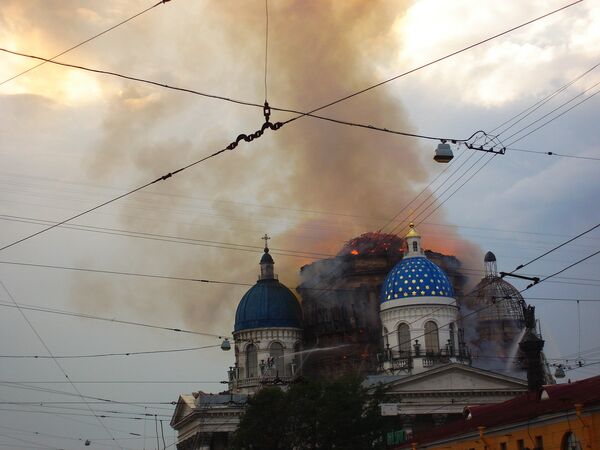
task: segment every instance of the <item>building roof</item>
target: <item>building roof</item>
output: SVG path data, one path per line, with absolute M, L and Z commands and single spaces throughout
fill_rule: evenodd
M 261 279 L 251 288 L 246 293 L 242 298 L 237 308 L 235 319 L 234 331 L 240 331 L 248 329 L 282 327 L 301 328 L 301 323 L 302 315 L 301 308 L 294 294 L 284 285 L 275 279 Z
M 453 297 L 454 293 L 453 288 L 445 273 L 434 263 L 429 260 L 424 256 L 414 256 L 416 257 L 406 258 L 399 262 L 390 272 L 387 276 L 382 287 L 381 296 L 381 303 L 396 299 L 420 297 Z
M 420 435 L 415 435 L 412 440 L 396 448 L 409 448 L 413 442 L 420 446 L 452 438 L 457 438 L 468 433 L 477 431 L 479 427 L 491 428 L 524 422 L 545 415 L 573 410 L 576 403 L 584 406 L 600 405 L 600 375 L 588 379 L 566 384 L 544 386 L 540 392 L 530 392 L 502 403 L 465 408 L 465 413 L 463 418 L 426 432 Z

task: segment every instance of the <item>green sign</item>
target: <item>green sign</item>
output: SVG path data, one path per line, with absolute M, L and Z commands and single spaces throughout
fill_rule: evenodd
M 398 430 L 396 431 L 388 432 L 387 435 L 387 445 L 395 445 L 400 444 L 406 441 L 407 440 L 407 436 L 405 431 L 403 430 Z

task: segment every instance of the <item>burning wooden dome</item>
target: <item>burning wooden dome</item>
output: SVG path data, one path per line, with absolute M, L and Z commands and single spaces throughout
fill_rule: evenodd
M 300 273 L 300 283 L 297 289 L 302 299 L 304 336 L 303 348 L 309 351 L 303 363 L 304 375 L 316 377 L 333 377 L 345 374 L 366 374 L 376 372 L 378 365 L 377 354 L 382 351 L 381 332 L 382 327 L 379 312 L 381 286 L 389 272 L 403 257 L 404 239 L 394 234 L 368 232 L 349 240 L 338 253 L 336 257 L 317 261 L 302 267 Z M 463 277 L 456 271 L 460 262 L 455 258 L 431 252 L 426 252 L 442 269 L 451 273 L 450 279 L 456 289 L 462 288 Z
M 404 239 L 394 234 L 374 232 L 367 232 L 348 241 L 337 254 L 337 256 L 381 256 L 394 255 L 398 257 L 403 257 Z

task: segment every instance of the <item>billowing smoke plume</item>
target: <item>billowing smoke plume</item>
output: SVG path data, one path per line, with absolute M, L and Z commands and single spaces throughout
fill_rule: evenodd
M 218 242 L 261 246 L 260 235 L 269 232 L 279 278 L 289 286 L 295 286 L 299 267 L 313 259 L 308 255 L 283 256 L 277 249 L 335 254 L 347 240 L 363 232 L 377 230 L 417 194 L 431 174 L 430 149 L 412 139 L 324 122 L 305 117 L 222 155 L 104 210 L 107 215 L 117 213 L 123 228 L 157 234 L 181 236 Z M 82 52 L 101 66 L 217 94 L 262 103 L 264 99 L 265 15 L 263 2 L 222 1 L 205 3 L 170 3 L 136 21 Z M 317 1 L 269 1 L 268 100 L 272 106 L 307 111 L 404 71 L 409 67 L 396 67 L 386 74 L 401 45 L 393 30 L 407 7 L 407 2 Z M 89 175 L 92 180 L 126 189 L 155 178 L 226 146 L 239 134 L 256 131 L 264 121 L 260 110 L 126 82 L 102 80 L 106 102 L 103 113 L 103 132 L 89 158 Z M 169 312 L 185 319 L 191 327 L 228 332 L 233 326 L 233 312 L 246 287 L 202 285 L 190 282 L 127 279 L 106 286 L 105 280 L 81 282 L 75 287 L 78 299 L 101 308 L 116 304 L 163 317 Z M 119 238 L 118 250 L 99 252 L 115 267 L 186 277 L 254 283 L 261 248 L 225 249 L 208 246 Z M 402 103 L 402 81 L 368 92 L 320 112 L 336 118 L 414 132 Z M 424 247 L 455 256 L 472 267 L 482 258 L 477 249 L 459 238 L 450 228 L 424 228 Z M 284 120 L 292 116 L 274 111 L 271 121 Z M 440 210 L 433 217 L 440 223 Z

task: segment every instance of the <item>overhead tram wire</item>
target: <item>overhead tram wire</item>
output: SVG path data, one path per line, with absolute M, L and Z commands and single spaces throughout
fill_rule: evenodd
M 268 71 L 267 72 L 268 66 L 268 53 L 269 31 L 269 19 L 268 4 L 268 0 L 265 0 L 265 51 L 264 74 L 264 89 L 265 105 L 268 101 L 268 85 L 267 81 Z
M 600 254 L 600 250 L 597 251 L 585 257 L 554 273 L 543 278 L 537 282 L 532 283 L 522 290 L 521 293 L 540 283 L 545 281 L 555 276 L 560 274 L 573 267 L 599 254 Z
M 76 224 L 69 225 L 63 225 L 61 228 L 90 232 L 96 232 L 104 234 L 155 240 L 162 242 L 170 242 L 196 245 L 252 252 L 264 249 L 260 246 L 191 238 L 190 237 L 143 232 L 133 230 Z M 512 230 L 492 228 L 477 227 L 473 227 L 462 225 L 452 225 L 429 222 L 424 222 L 429 225 L 439 227 L 445 227 L 462 228 L 473 230 L 490 231 L 496 233 L 516 233 L 528 235 L 562 237 L 566 235 L 549 233 L 530 232 L 519 230 Z M 270 250 L 272 253 L 284 256 L 292 256 L 305 257 L 309 259 L 317 259 L 331 257 L 336 255 L 327 253 L 315 252 L 308 252 L 291 249 L 275 248 Z M 12 221 L 22 223 L 28 223 L 42 225 L 47 225 L 55 223 L 54 221 L 30 217 L 7 215 L 0 214 L 0 220 Z M 362 217 L 374 220 L 379 218 L 354 215 L 354 217 Z M 550 244 L 546 242 L 535 242 L 542 244 Z M 600 238 L 591 238 L 599 241 Z M 460 158 L 461 154 L 456 159 Z
M 314 113 L 374 89 L 408 75 L 440 62 L 517 30 L 580 3 L 585 0 L 578 0 L 504 31 L 488 37 L 484 39 L 402 73 L 314 109 L 308 112 L 304 112 L 296 110 L 271 106 L 270 110 L 296 114 L 298 115 L 283 122 L 281 126 L 307 116 L 344 125 L 352 126 L 404 136 L 432 140 L 444 140 L 456 142 L 466 142 L 473 137 L 461 139 L 426 135 L 393 130 L 376 126 L 350 122 L 317 115 Z M 90 68 L 79 65 L 64 63 L 37 56 L 14 51 L 0 47 L 0 51 L 19 56 L 95 73 L 107 75 L 168 89 L 174 90 L 241 105 L 261 108 L 265 106 L 254 102 L 244 101 L 218 95 L 206 93 L 192 89 L 178 87 L 146 79 L 121 74 L 114 72 Z
M 545 14 L 502 32 L 489 37 L 478 42 L 424 64 L 398 75 L 341 98 L 314 109 L 308 112 L 292 118 L 285 122 L 286 124 L 319 111 L 357 96 L 405 76 L 427 67 L 447 59 L 497 38 L 510 33 L 533 23 L 554 14 L 573 6 L 582 2 L 584 0 L 577 0 Z M 430 139 L 441 140 L 438 138 L 428 137 Z
M 54 61 L 38 56 L 15 51 L 0 47 L 0 51 L 18 56 L 47 62 L 53 64 L 94 73 L 112 76 L 132 81 L 148 84 L 167 89 L 198 95 L 204 97 L 228 102 L 240 105 L 254 107 L 263 109 L 266 105 L 261 105 L 257 103 L 235 99 L 214 94 L 206 93 L 192 89 L 178 87 L 146 79 L 125 75 L 115 72 L 104 70 L 94 69 L 79 65 Z M 297 114 L 298 116 L 287 121 L 281 123 L 282 126 L 301 117 L 307 116 L 343 125 L 358 127 L 403 136 L 431 140 L 446 140 L 456 142 L 466 142 L 474 136 L 464 139 L 433 136 L 394 130 L 375 126 L 340 120 L 333 118 L 327 117 L 292 109 L 270 106 L 270 110 L 275 111 Z M 405 76 L 419 69 L 417 68 L 400 76 Z M 585 0 L 577 0 L 580 2 Z
M 581 159 L 585 160 L 600 161 L 600 157 L 592 157 L 576 155 L 569 155 L 560 153 L 552 152 L 537 151 L 525 149 L 511 147 L 507 147 L 507 150 L 536 154 L 569 158 Z
M 600 84 L 600 80 L 593 85 L 556 107 L 546 114 L 542 116 L 534 121 L 523 127 L 509 136 L 502 139 L 507 140 L 507 141 L 516 136 L 522 132 L 526 130 L 558 110 L 572 102 L 579 97 L 580 97 Z M 584 98 L 584 102 L 588 100 L 598 93 L 600 91 L 596 91 L 595 93 L 588 96 Z M 515 139 L 509 146 L 518 141 Z M 571 108 L 564 111 L 566 112 L 570 111 Z M 578 105 L 583 102 L 580 102 L 573 106 Z M 560 118 L 560 115 L 556 116 Z M 522 138 L 517 139 L 521 140 Z
M 95 226 L 76 224 L 63 224 L 61 228 L 121 236 L 153 240 L 164 242 L 170 242 L 226 249 L 236 250 L 254 253 L 263 249 L 261 246 L 209 240 L 162 234 L 157 233 L 141 232 L 116 228 Z M 335 256 L 331 254 L 290 249 L 272 248 L 271 253 L 276 255 L 305 258 L 310 259 L 316 259 Z M 27 223 L 39 225 L 48 225 L 55 224 L 58 222 L 40 219 L 18 216 L 4 215 L 0 214 L 0 220 L 12 221 L 22 223 Z
M 457 188 L 446 198 L 442 201 L 422 219 L 421 223 L 428 218 L 453 196 L 463 187 L 470 181 L 488 164 L 499 154 L 494 153 L 489 159 L 474 172 Z M 483 157 L 488 155 L 484 153 L 476 162 L 477 163 L 483 159 Z
M 103 317 L 94 315 L 59 309 L 46 308 L 28 304 L 18 303 L 16 307 L 13 303 L 0 302 L 0 307 L 9 307 L 32 311 L 41 312 L 52 314 L 61 315 L 108 322 L 142 327 L 180 333 L 212 337 L 223 339 L 227 337 L 226 335 L 221 335 L 205 332 L 180 328 L 169 327 L 133 321 L 124 320 L 113 318 Z
M 599 62 L 587 70 L 545 97 L 491 130 L 492 133 L 507 124 L 513 123 L 504 129 L 500 134 L 507 131 L 533 112 L 538 109 L 554 97 L 583 77 L 600 66 Z M 445 184 L 449 181 L 452 176 L 457 173 L 464 165 L 475 153 L 473 152 L 466 161 L 465 161 L 451 174 L 425 199 L 417 206 L 416 211 Z M 442 195 L 461 178 L 467 174 L 469 168 L 458 179 L 445 189 Z M 406 209 L 407 205 L 384 226 L 392 222 Z M 441 205 L 440 204 L 424 218 L 421 223 L 434 213 Z M 405 220 L 395 225 L 391 232 L 393 232 L 407 221 Z M 482 166 L 473 174 L 469 177 L 468 181 L 474 177 L 484 167 Z M 442 202 L 442 205 L 459 190 L 465 183 L 458 188 L 458 189 Z M 421 214 L 435 203 L 435 199 L 419 214 Z M 409 204 L 412 204 L 422 193 L 421 191 Z M 573 155 L 560 155 L 567 157 L 578 157 Z M 485 166 L 492 160 L 488 160 L 484 165 Z M 537 153 L 548 154 L 545 152 L 534 152 Z M 477 162 L 481 160 L 484 155 L 481 156 Z M 515 122 L 513 122 L 515 119 L 519 119 Z M 438 176 L 433 181 L 437 180 Z M 433 182 L 428 185 L 429 187 Z
M 120 271 L 96 269 L 79 267 L 74 267 L 54 265 L 29 263 L 12 261 L 0 261 L 0 264 L 31 267 L 45 268 L 63 270 L 86 272 L 105 274 L 137 277 L 162 279 L 166 280 L 183 281 L 196 282 L 210 284 L 217 284 L 239 286 L 250 287 L 254 285 L 253 283 L 233 282 L 205 279 L 185 277 L 181 277 L 162 275 L 141 273 Z
M 99 33 L 98 33 L 83 41 L 61 52 L 45 61 L 43 61 L 31 67 L 0 82 L 0 86 L 1 86 L 19 77 L 32 71 L 48 62 L 52 62 L 57 58 L 88 43 L 93 40 L 117 28 L 138 17 L 160 5 L 168 2 L 172 0 L 161 0 L 151 6 L 137 13 Z
M 593 71 L 600 66 L 600 62 L 595 64 L 595 65 L 588 69 L 543 98 L 520 113 L 504 122 L 491 131 L 492 133 L 496 131 L 500 128 L 510 123 L 511 124 L 497 134 L 501 135 L 503 134 L 509 129 L 515 126 L 527 117 L 547 103 L 553 98 L 563 92 L 582 78 Z
M 447 201 L 454 195 L 469 181 L 485 167 L 498 154 L 494 153 L 491 158 L 480 167 L 462 184 L 444 200 L 440 203 L 428 214 L 422 219 L 425 220 L 429 217 Z M 521 137 L 506 146 L 508 149 L 512 145 L 556 119 L 565 114 L 577 106 L 593 97 L 595 95 L 600 92 L 600 91 L 596 91 L 595 93 L 587 97 L 570 108 L 558 115 Z M 581 94 L 578 95 L 544 116 L 542 118 L 547 116 L 564 105 L 571 102 L 575 98 L 579 97 Z M 477 162 L 483 158 L 486 155 L 484 153 Z M 537 123 L 540 119 L 539 119 L 532 123 Z M 526 129 L 529 125 L 523 128 L 522 130 Z M 552 154 L 552 152 L 548 152 L 547 154 Z M 511 137 L 518 133 L 518 132 L 511 136 Z M 595 87 L 597 84 L 592 87 Z
M 178 169 L 167 173 L 153 180 L 97 205 L 47 227 L 34 233 L 28 235 L 0 248 L 0 252 L 16 245 L 71 221 L 103 207 L 152 185 L 168 179 L 190 168 L 202 163 L 227 151 L 231 151 L 235 150 L 241 141 L 250 142 L 262 136 L 265 130 L 269 129 L 274 130 L 278 130 L 282 125 L 280 121 L 274 124 L 268 121 L 267 105 L 264 109 L 265 117 L 265 121 L 260 129 L 249 135 L 243 134 L 239 134 L 235 140 L 225 147 L 206 156 L 181 167 Z
M 23 318 L 27 323 L 48 354 L 53 357 L 53 354 L 41 336 L 18 304 L 4 283 L 0 279 L 0 285 L 17 308 Z M 84 402 L 86 401 L 82 393 L 71 380 L 62 365 L 57 360 L 53 358 L 53 361 L 68 381 L 70 385 L 73 389 Z M 95 414 L 90 406 L 86 404 L 88 409 L 90 410 L 96 419 L 104 429 L 107 434 L 117 446 L 123 450 L 123 448 L 116 439 L 114 434 L 106 426 L 99 416 Z
M 472 152 L 467 159 L 463 161 L 461 165 L 451 174 L 444 181 L 424 199 L 420 203 L 415 210 L 415 213 L 420 208 L 427 203 L 427 201 L 455 175 L 457 174 L 464 165 L 470 161 L 470 159 L 477 153 Z M 480 161 L 488 154 L 483 152 L 480 157 L 449 185 L 442 191 L 441 196 L 445 193 L 461 179 Z M 426 210 L 437 202 L 439 198 L 433 198 L 420 212 L 413 217 L 412 221 L 416 222 L 416 219 L 422 215 Z M 392 230 L 394 232 L 407 223 L 409 219 L 398 222 Z
M 458 157 L 454 159 L 439 173 L 434 177 L 432 181 L 419 192 L 412 200 L 407 203 L 390 219 L 382 226 L 378 229 L 378 233 L 380 233 L 387 227 L 393 223 L 404 211 L 424 193 L 448 170 L 455 165 L 458 160 L 462 157 L 464 153 L 461 153 Z M 393 234 L 393 230 L 397 227 L 395 227 L 389 232 Z M 450 173 L 449 177 L 452 175 Z M 463 166 L 461 165 L 459 168 Z
M 538 257 L 532 259 L 527 262 L 516 267 L 511 273 L 512 273 L 525 267 L 555 251 L 583 236 L 600 227 L 600 223 L 599 223 L 581 233 L 566 241 L 552 248 Z M 553 276 L 558 274 L 554 274 Z
M 509 147 L 522 140 L 557 119 L 569 112 L 573 109 L 594 97 L 600 92 L 598 89 L 597 91 L 590 95 L 586 97 L 577 103 L 566 110 L 548 120 L 526 134 L 518 138 L 507 145 Z
M 194 351 L 211 348 L 220 348 L 220 345 L 209 345 L 207 346 L 171 349 L 144 351 L 135 351 L 115 353 L 88 354 L 80 355 L 55 355 L 54 358 L 59 359 L 74 359 L 97 358 L 105 357 L 124 356 L 146 355 L 155 354 L 161 354 Z M 50 359 L 53 357 L 45 355 L 0 355 L 0 358 L 5 359 Z
M 546 125 L 556 119 L 557 119 L 582 103 L 588 100 L 600 92 L 599 90 L 574 105 L 565 111 L 549 120 L 543 124 L 521 137 L 506 146 L 509 150 L 511 145 L 523 139 Z M 484 164 L 463 183 L 423 219 L 424 221 L 429 217 L 447 201 L 453 196 L 469 181 L 476 175 L 488 164 L 498 155 L 494 153 L 491 158 L 487 160 Z M 482 159 L 485 155 L 484 153 L 478 161 Z M 573 100 L 572 99 L 565 103 L 566 104 Z M 552 152 L 548 152 L 547 154 L 552 154 Z M 542 117 L 546 117 L 548 114 L 547 115 Z

